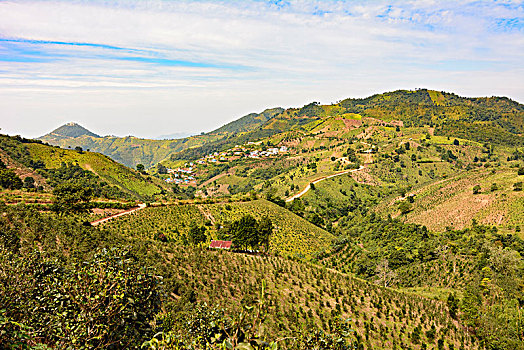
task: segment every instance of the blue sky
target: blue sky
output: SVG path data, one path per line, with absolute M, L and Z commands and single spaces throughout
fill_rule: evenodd
M 0 1 L 0 90 L 1 132 L 32 137 L 40 135 L 68 121 L 76 121 L 100 134 L 133 135 L 148 137 L 167 133 L 208 131 L 245 114 L 271 107 L 301 106 L 312 101 L 329 103 L 348 97 L 361 97 L 384 91 L 425 87 L 470 96 L 505 95 L 524 103 L 524 1 L 447 1 L 425 0 L 397 1 L 284 1 L 163 1 L 159 0 L 83 1 L 16 1 Z

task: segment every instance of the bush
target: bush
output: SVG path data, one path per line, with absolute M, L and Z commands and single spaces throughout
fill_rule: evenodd
M 150 324 L 160 305 L 158 281 L 147 269 L 141 268 L 136 258 L 124 250 L 103 250 L 87 261 L 78 261 L 69 266 L 65 266 L 57 260 L 46 258 L 45 254 L 37 252 L 24 256 L 10 253 L 5 250 L 0 250 L 0 304 L 4 306 L 6 311 L 2 316 L 15 322 L 25 324 L 32 340 L 51 345 L 57 348 L 74 348 L 78 349 L 115 347 L 120 348 L 131 348 L 143 342 L 152 332 Z
M 480 185 L 475 185 L 473 188 L 473 194 L 479 194 L 481 190 L 481 189 Z
M 18 189 L 22 188 L 23 184 L 21 179 L 16 174 L 12 169 L 4 169 L 0 170 L 0 187 L 7 189 Z

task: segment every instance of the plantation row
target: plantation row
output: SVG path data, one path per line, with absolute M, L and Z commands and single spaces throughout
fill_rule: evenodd
M 221 204 L 179 205 L 170 206 L 150 207 L 113 221 L 108 224 L 108 228 L 127 236 L 132 235 L 152 239 L 158 238 L 162 234 L 178 244 L 188 244 L 188 236 L 192 225 L 197 225 L 205 228 L 206 239 L 206 244 L 209 240 L 218 238 L 218 230 L 223 226 L 249 214 L 257 218 L 268 216 L 273 224 L 273 233 L 270 238 L 269 246 L 270 252 L 300 258 L 311 258 L 315 252 L 328 248 L 333 238 L 330 234 L 305 220 L 266 200 L 254 200 L 256 201 Z

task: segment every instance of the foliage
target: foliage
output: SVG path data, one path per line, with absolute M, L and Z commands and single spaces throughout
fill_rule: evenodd
M 189 241 L 191 244 L 196 246 L 200 244 L 200 243 L 204 243 L 207 239 L 205 226 L 199 226 L 195 223 L 197 222 L 192 222 L 189 230 L 188 237 Z
M 12 169 L 0 169 L 0 187 L 6 189 L 18 189 L 22 188 L 23 184 L 22 181 Z
M 145 268 L 136 256 L 123 248 L 103 249 L 103 245 L 114 245 L 118 240 L 114 236 L 79 224 L 74 218 L 64 217 L 57 218 L 43 214 L 27 207 L 11 207 L 1 206 L 0 210 L 3 214 L 0 221 L 0 303 L 4 308 L 1 314 L 0 330 L 10 329 L 9 333 L 1 335 L 28 346 L 40 343 L 60 348 L 104 348 L 110 346 L 121 348 L 129 348 L 141 343 L 150 334 L 152 317 L 158 312 L 160 299 L 159 280 L 149 269 Z
M 93 192 L 91 188 L 82 186 L 82 185 L 75 183 L 64 183 L 55 187 L 53 191 L 55 198 L 52 209 L 58 213 L 71 213 L 80 212 L 87 209 L 85 204 L 93 197 Z
M 267 251 L 269 245 L 270 237 L 273 231 L 273 225 L 270 218 L 267 216 L 263 217 L 259 222 L 251 215 L 247 214 L 238 220 L 234 221 L 226 228 L 225 236 L 232 240 L 235 246 L 239 247 L 244 250 L 250 248 L 254 250 L 258 249 L 260 246 L 264 246 Z
M 110 199 L 129 199 L 134 198 L 116 186 L 112 186 L 106 182 L 101 180 L 99 177 L 92 172 L 84 169 L 75 163 L 61 163 L 59 167 L 39 170 L 39 173 L 46 177 L 49 185 L 55 187 L 65 183 L 73 183 L 83 187 L 91 189 L 94 197 L 104 197 Z

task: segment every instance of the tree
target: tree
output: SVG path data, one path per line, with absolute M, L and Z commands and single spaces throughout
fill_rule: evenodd
M 399 209 L 402 215 L 404 215 L 408 213 L 412 210 L 412 208 L 411 204 L 407 201 L 402 201 L 399 206 Z
M 136 166 L 136 170 L 140 172 L 144 172 L 145 168 L 143 164 L 137 164 Z
M 24 188 L 31 189 L 35 188 L 35 181 L 33 177 L 27 176 L 29 177 L 24 178 L 23 182 L 23 186 Z
M 167 168 L 163 165 L 159 163 L 157 166 L 158 172 L 160 174 L 167 174 Z
M 491 192 L 493 192 L 497 190 L 498 190 L 498 185 L 496 183 L 492 183 L 491 188 L 490 187 Z
M 22 181 L 18 175 L 11 169 L 4 169 L 0 170 L 0 187 L 7 189 L 18 189 L 22 188 L 23 184 Z
M 75 152 L 76 151 L 80 153 L 83 153 L 83 148 L 79 146 L 76 146 L 75 148 Z
M 258 224 L 255 218 L 249 214 L 244 216 L 239 220 L 232 223 L 230 231 L 230 236 L 234 244 L 238 246 L 242 249 L 246 250 L 250 247 L 252 248 L 256 248 L 259 242 L 258 235 Z
M 260 245 L 264 246 L 266 253 L 269 249 L 269 239 L 273 232 L 273 225 L 271 220 L 268 216 L 264 216 L 258 223 L 258 240 Z
M 458 139 L 454 139 L 453 144 L 458 146 L 459 144 L 460 146 L 460 143 Z
M 516 182 L 518 183 L 514 183 L 513 188 L 514 191 L 522 191 L 523 187 L 523 182 Z
M 93 197 L 93 192 L 92 188 L 83 186 L 77 183 L 64 183 L 57 186 L 53 191 L 55 198 L 53 206 L 53 210 L 62 214 L 68 212 L 80 212 L 86 210 L 86 203 L 90 201 Z
M 206 241 L 207 237 L 205 233 L 206 229 L 205 230 L 205 226 L 199 226 L 194 222 L 193 222 L 190 227 L 189 233 L 188 234 L 188 238 L 190 243 L 195 246 Z
M 479 194 L 481 190 L 481 189 L 480 185 L 475 185 L 473 188 L 473 194 Z
M 319 227 L 322 227 L 323 223 L 324 225 L 324 221 L 317 213 L 313 213 L 309 219 L 310 222 L 315 225 Z
M 518 170 L 518 175 L 521 176 L 519 175 L 524 175 L 524 167 L 520 167 Z
M 450 293 L 448 296 L 447 300 L 447 304 L 449 311 L 450 317 L 454 319 L 457 319 L 457 313 L 459 305 L 459 300 L 456 296 L 455 293 Z

